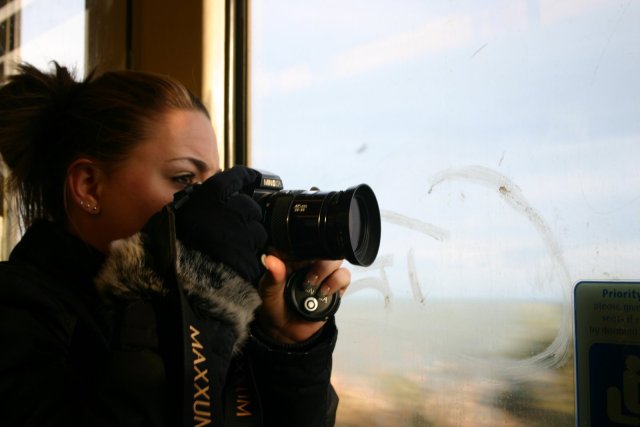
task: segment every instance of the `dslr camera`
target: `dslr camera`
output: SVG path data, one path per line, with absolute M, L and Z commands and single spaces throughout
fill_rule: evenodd
M 269 238 L 268 248 L 288 260 L 337 259 L 345 259 L 354 265 L 365 266 L 371 265 L 377 256 L 381 237 L 381 223 L 379 207 L 373 190 L 366 184 L 353 186 L 343 191 L 295 190 L 284 190 L 281 178 L 273 173 L 259 170 L 262 176 L 260 184 L 250 196 L 261 206 L 263 215 L 262 222 L 267 230 Z M 303 269 L 290 276 L 287 282 L 285 298 L 293 310 L 305 319 L 314 321 L 326 319 L 337 311 L 341 298 L 336 294 L 326 297 L 316 296 L 316 290 L 303 286 L 307 270 Z

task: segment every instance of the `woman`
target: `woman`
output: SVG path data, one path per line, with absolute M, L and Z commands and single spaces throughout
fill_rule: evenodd
M 181 85 L 167 77 L 133 72 L 110 72 L 77 82 L 66 68 L 56 64 L 50 74 L 24 64 L 0 91 L 0 151 L 9 169 L 26 231 L 7 262 L 0 263 L 0 402 L 2 425 L 93 425 L 332 426 L 338 400 L 330 384 L 331 357 L 337 334 L 334 322 L 306 322 L 289 313 L 283 298 L 285 279 L 293 266 L 273 255 L 263 255 L 267 235 L 260 222 L 260 207 L 247 195 L 260 179 L 258 172 L 240 166 L 220 173 L 215 136 L 205 107 Z M 336 261 L 316 261 L 310 265 L 306 285 L 323 294 L 343 293 L 350 282 L 349 272 Z

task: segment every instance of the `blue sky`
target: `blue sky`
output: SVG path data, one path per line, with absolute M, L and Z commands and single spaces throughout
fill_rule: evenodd
M 287 188 L 305 188 L 312 185 L 338 190 L 362 181 L 372 185 L 385 212 L 402 215 L 447 230 L 449 236 L 444 242 L 386 220 L 380 253 L 393 256 L 393 267 L 386 270 L 395 296 L 411 296 L 407 263 L 411 249 L 421 288 L 432 297 L 467 297 L 568 298 L 574 282 L 584 279 L 640 279 L 637 260 L 640 255 L 640 179 L 637 165 L 640 154 L 640 47 L 640 3 L 631 1 L 498 1 L 477 3 L 472 1 L 400 2 L 383 1 L 303 2 L 254 1 L 252 42 L 253 138 L 253 164 L 280 173 Z M 499 191 L 502 181 L 519 193 L 520 211 Z M 434 177 L 443 179 L 429 192 Z
M 48 68 L 52 60 L 75 68 L 78 76 L 84 76 L 85 46 L 85 22 L 86 16 L 84 0 L 23 0 L 20 4 L 21 8 L 20 27 L 20 60 L 42 68 Z

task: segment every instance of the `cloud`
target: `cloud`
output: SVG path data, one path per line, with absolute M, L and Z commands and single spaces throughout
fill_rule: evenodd
M 67 10 L 70 15 L 60 17 L 53 27 L 46 27 L 47 31 L 31 36 L 22 33 L 20 51 L 21 60 L 41 68 L 46 69 L 51 65 L 50 61 L 55 60 L 59 63 L 76 70 L 78 76 L 84 76 L 85 51 L 84 46 L 86 18 L 84 9 L 80 8 L 76 10 Z M 34 8 L 29 15 L 23 8 L 23 33 L 25 28 L 31 31 L 42 28 L 35 23 L 29 23 L 33 19 L 41 19 L 42 11 Z
M 313 82 L 314 76 L 308 65 L 304 64 L 295 67 L 289 68 L 276 75 L 277 81 L 277 87 L 285 91 L 292 91 L 309 87 Z
M 586 14 L 591 14 L 596 10 L 602 8 L 607 8 L 611 7 L 611 0 L 565 0 L 561 1 L 553 0 L 539 0 L 539 10 L 541 23 L 546 24 L 553 24 L 559 21 Z
M 256 95 L 265 96 L 273 92 L 287 92 L 299 90 L 314 86 L 322 82 L 353 77 L 385 67 L 462 47 L 472 42 L 472 18 L 466 15 L 454 15 L 430 20 L 414 29 L 390 35 L 337 53 L 331 57 L 322 65 L 313 69 L 307 64 L 298 64 L 281 70 L 271 71 L 258 66 L 254 70 L 259 91 Z
M 461 15 L 440 18 L 432 20 L 413 30 L 392 35 L 337 54 L 331 60 L 329 65 L 330 75 L 335 78 L 350 77 L 394 64 L 436 53 L 450 50 L 469 44 L 472 40 L 472 21 L 469 16 Z

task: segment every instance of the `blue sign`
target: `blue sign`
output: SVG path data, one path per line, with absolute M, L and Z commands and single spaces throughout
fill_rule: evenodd
M 576 405 L 577 423 L 578 427 L 640 426 L 640 282 L 581 282 L 576 285 L 574 293 L 575 319 L 575 337 Z

